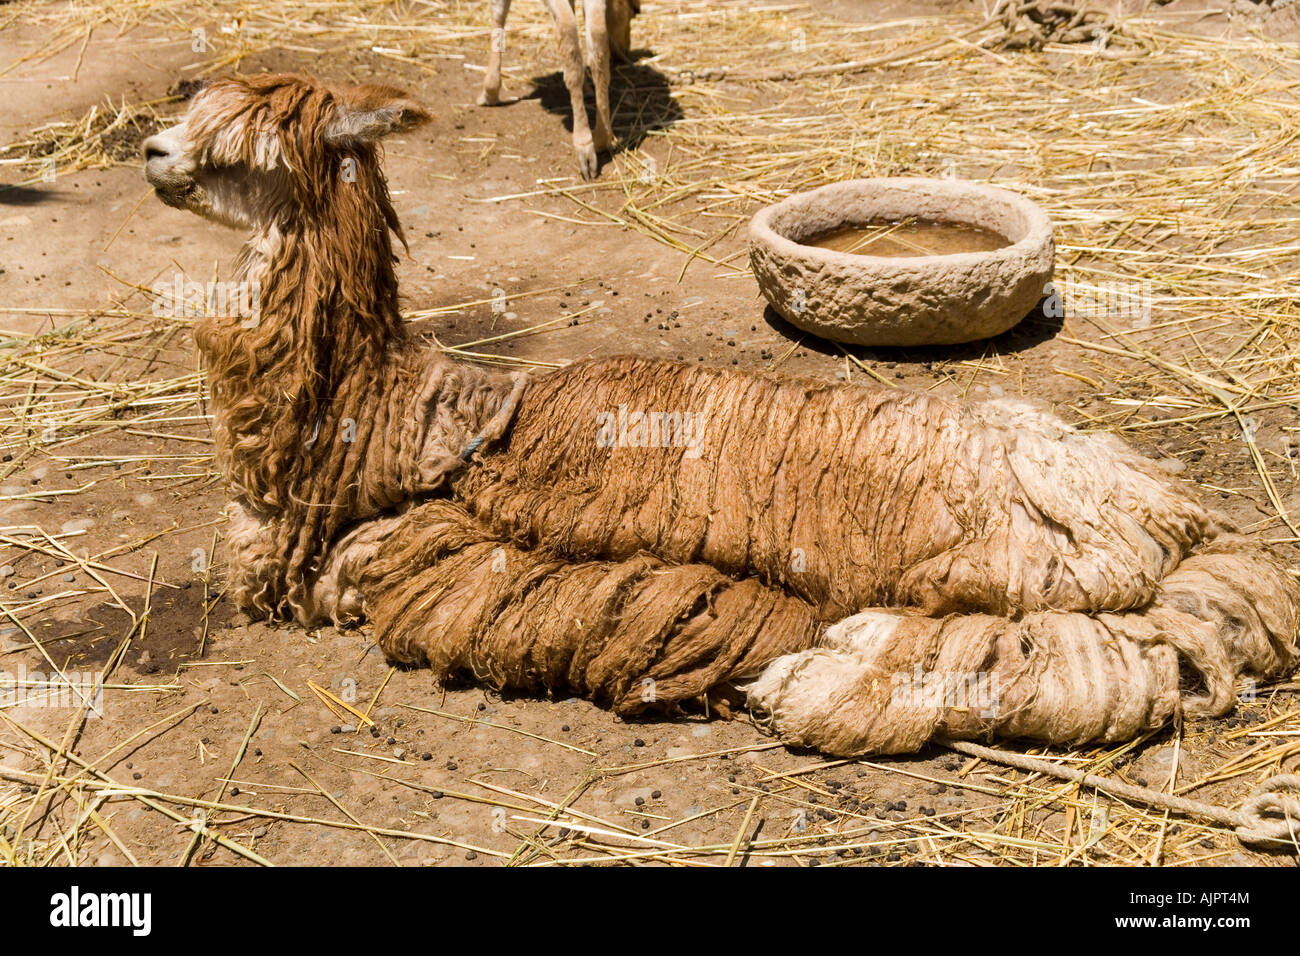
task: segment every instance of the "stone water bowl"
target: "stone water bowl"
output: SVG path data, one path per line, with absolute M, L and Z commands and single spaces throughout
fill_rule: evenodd
M 1037 205 L 1013 193 L 989 185 L 955 180 L 912 178 L 879 178 L 839 182 L 793 196 L 759 211 L 750 222 L 749 241 L 751 263 L 764 297 L 784 319 L 801 329 L 838 342 L 872 346 L 952 345 L 992 337 L 1014 326 L 1037 305 L 1053 275 L 1054 257 L 1052 222 Z M 1005 242 L 988 251 L 885 256 L 838 251 L 806 243 L 837 230 L 913 220 L 929 224 L 972 226 L 984 232 L 985 245 Z

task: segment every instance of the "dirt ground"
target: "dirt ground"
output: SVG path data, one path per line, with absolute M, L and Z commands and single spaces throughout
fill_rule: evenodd
M 915 757 L 839 762 L 777 746 L 746 718 L 626 722 L 582 700 L 504 696 L 471 686 L 439 686 L 427 671 L 391 669 L 363 630 L 306 630 L 245 620 L 220 595 L 223 497 L 202 405 L 156 419 L 138 401 L 70 450 L 39 441 L 40 391 L 9 379 L 3 406 L 29 424 L 24 438 L 8 437 L 0 480 L 0 596 L 11 621 L 0 628 L 0 670 L 42 670 L 97 671 L 116 661 L 102 716 L 78 722 L 78 709 L 11 705 L 0 712 L 0 808 L 10 862 L 248 865 L 254 855 L 277 864 L 418 864 L 642 860 L 747 865 L 958 864 L 1058 862 L 1294 865 L 1294 856 L 1252 853 L 1225 831 L 1188 819 L 1135 818 L 1128 839 L 1081 852 L 1096 795 L 931 748 Z M 553 60 L 510 64 L 506 92 L 521 97 L 493 110 L 475 106 L 481 58 L 412 64 L 370 52 L 272 49 L 242 60 L 239 70 L 306 70 L 339 82 L 378 80 L 403 85 L 434 110 L 432 125 L 387 145 L 387 173 L 411 246 L 399 269 L 407 309 L 460 308 L 422 320 L 420 328 L 445 346 L 471 342 L 582 312 L 578 320 L 491 344 L 496 354 L 543 363 L 626 352 L 863 382 L 863 364 L 887 382 L 953 394 L 1024 393 L 1078 422 L 1102 401 L 1092 384 L 1054 371 L 1084 369 L 1076 339 L 1092 330 L 1035 315 L 995 342 L 951 350 L 854 350 L 859 366 L 831 344 L 810 340 L 765 309 L 753 283 L 639 233 L 578 211 L 566 196 L 532 194 L 544 182 L 578 182 L 565 126 L 567 106 Z M 227 274 L 241 239 L 152 200 L 136 159 L 0 193 L 0 326 L 16 338 L 57 329 L 85 315 L 148 311 L 154 281 Z M 0 144 L 17 141 L 44 123 L 82 118 L 95 104 L 160 100 L 194 69 L 190 24 L 102 29 L 51 57 L 23 60 L 48 41 L 46 27 L 19 19 L 0 28 Z M 1258 745 L 1246 732 L 1264 718 L 1295 710 L 1294 688 L 1285 685 L 1226 718 L 1174 728 L 1112 753 L 1105 771 L 1131 783 L 1164 784 L 1176 757 L 1184 779 L 1194 779 Z M 1175 462 L 1241 524 L 1262 528 L 1274 513 L 1240 449 L 1215 431 L 1218 450 L 1193 455 L 1187 431 L 1129 433 L 1146 452 Z M 197 366 L 187 325 L 140 322 L 140 340 L 88 343 L 73 378 L 128 374 L 135 383 L 193 379 Z M 909 4 L 824 0 L 811 7 L 846 23 L 970 11 L 966 3 Z M 690 122 L 665 78 L 649 66 L 636 76 L 647 128 Z M 68 767 L 31 734 L 78 755 L 128 795 L 46 780 Z M 1254 784 L 1251 776 L 1200 785 L 1195 798 L 1232 805 Z M 34 525 L 94 564 L 77 563 L 53 545 L 13 546 Z M 1170 16 L 1206 9 L 1200 29 L 1236 29 L 1215 6 L 1171 5 Z M 740 228 L 709 250 L 722 261 L 745 248 Z M 1285 427 L 1294 411 L 1260 412 L 1265 430 Z M 596 210 L 617 205 L 618 195 L 597 190 L 587 199 Z M 487 304 L 498 288 L 509 295 L 504 315 Z M 1283 475 L 1278 493 L 1295 502 L 1296 482 Z M 323 691 L 370 715 L 368 727 Z M 226 844 L 194 834 L 196 816 Z M 123 155 L 133 154 L 140 134 L 126 131 Z M 562 804 L 565 827 L 545 822 Z M 638 135 L 625 115 L 619 132 Z

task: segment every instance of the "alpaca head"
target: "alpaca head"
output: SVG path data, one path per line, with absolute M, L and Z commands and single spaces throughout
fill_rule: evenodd
M 212 81 L 194 97 L 183 122 L 145 141 L 146 177 L 163 202 L 235 228 L 282 229 L 329 214 L 332 201 L 348 186 L 360 186 L 352 195 L 387 199 L 374 145 L 384 136 L 414 128 L 429 120 L 429 114 L 401 90 L 376 85 L 331 89 L 301 75 L 261 75 Z

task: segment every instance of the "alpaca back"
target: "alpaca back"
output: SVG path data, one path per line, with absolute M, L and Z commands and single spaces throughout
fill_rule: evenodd
M 685 702 L 745 681 L 749 704 L 783 740 L 837 754 L 915 751 L 932 737 L 1020 736 L 1055 743 L 1125 739 L 1163 724 L 1175 714 L 1220 714 L 1232 707 L 1237 676 L 1268 677 L 1296 665 L 1300 588 L 1268 550 L 1228 533 L 1181 487 L 1117 440 L 1079 434 L 1044 412 L 1011 402 L 962 405 L 915 393 L 808 384 L 633 358 L 579 364 L 530 383 L 506 435 L 456 481 L 454 501 L 431 502 L 394 519 L 345 573 L 390 656 L 505 687 L 572 689 L 627 713 Z M 922 674 L 975 675 L 996 698 L 985 708 L 907 685 Z
M 461 479 L 456 489 L 477 515 L 496 531 L 576 559 L 626 557 L 644 551 L 677 563 L 706 562 L 732 575 L 755 575 L 811 602 L 827 620 L 881 604 L 912 605 L 933 613 L 976 610 L 1002 615 L 1034 610 L 1120 610 L 1147 604 L 1159 583 L 1198 543 L 1218 533 L 1215 521 L 1180 487 L 1119 441 L 1080 434 L 1046 413 L 1015 403 L 960 404 L 918 392 L 801 382 L 766 376 L 627 358 L 576 364 L 531 384 L 506 442 Z

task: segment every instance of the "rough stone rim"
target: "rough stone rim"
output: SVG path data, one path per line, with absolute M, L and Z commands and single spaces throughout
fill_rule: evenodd
M 874 268 L 883 270 L 895 267 L 900 272 L 914 273 L 917 266 L 928 260 L 939 260 L 956 265 L 964 259 L 974 262 L 983 259 L 1027 256 L 1053 240 L 1052 221 L 1037 204 L 1011 191 L 983 183 L 918 177 L 883 177 L 842 181 L 795 194 L 762 209 L 750 220 L 750 242 L 763 242 L 784 257 L 819 258 L 829 262 L 848 264 L 870 261 Z M 953 198 L 1003 204 L 1025 218 L 1026 228 L 1024 236 L 994 250 L 917 256 L 877 256 L 843 252 L 797 242 L 777 231 L 770 223 L 774 217 L 803 207 L 824 196 L 838 193 L 859 194 L 865 190 L 887 188 L 949 193 Z M 949 221 L 989 229 L 988 221 L 972 221 L 968 217 Z
M 983 183 L 914 177 L 848 180 L 797 194 L 760 210 L 749 222 L 750 263 L 763 296 L 782 318 L 802 330 L 832 341 L 869 346 L 955 345 L 994 337 L 1019 323 L 1046 291 L 1054 270 L 1055 247 L 1052 221 L 1041 208 L 1023 196 Z M 1004 244 L 993 250 L 893 257 L 841 252 L 807 244 L 827 230 L 910 216 L 980 226 L 1002 235 Z

